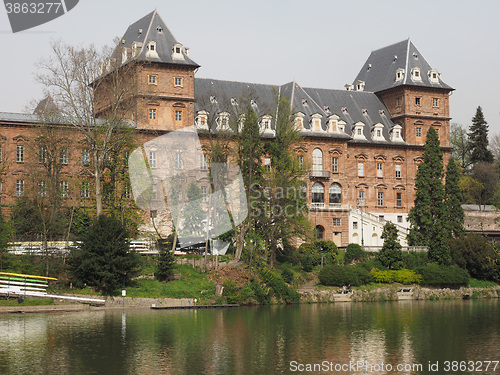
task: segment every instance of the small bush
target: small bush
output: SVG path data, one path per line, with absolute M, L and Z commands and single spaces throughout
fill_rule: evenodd
M 294 275 L 293 271 L 288 268 L 284 268 L 282 272 L 281 276 L 284 281 L 289 284 L 292 284 L 294 280 Z
M 319 272 L 318 276 L 321 284 L 329 286 L 341 286 L 350 284 L 352 286 L 358 286 L 367 284 L 373 281 L 372 275 L 364 268 L 355 266 L 349 266 L 327 265 Z
M 360 245 L 356 244 L 349 244 L 346 249 L 346 252 L 344 258 L 344 262 L 345 264 L 349 264 L 353 262 L 362 262 L 366 261 L 367 257 L 367 255 Z
M 227 303 L 236 304 L 236 303 L 240 303 L 241 299 L 239 292 L 240 289 L 235 281 L 230 279 L 226 279 L 223 284 L 224 287 L 223 294 L 226 298 Z
M 457 266 L 440 266 L 433 263 L 416 269 L 416 272 L 422 275 L 422 284 L 427 285 L 447 287 L 467 286 L 469 279 L 469 273 L 465 270 Z
M 411 270 L 404 269 L 400 270 L 392 270 L 380 271 L 374 268 L 371 273 L 375 281 L 379 283 L 391 283 L 395 282 L 400 283 L 405 285 L 414 284 L 418 284 L 422 280 L 422 276 L 418 274 Z
M 265 268 L 261 270 L 260 274 L 264 282 L 273 290 L 274 296 L 278 299 L 283 301 L 287 303 L 296 303 L 300 301 L 300 296 L 298 292 L 294 289 L 285 283 L 285 282 L 281 277 L 274 275 L 269 269 Z

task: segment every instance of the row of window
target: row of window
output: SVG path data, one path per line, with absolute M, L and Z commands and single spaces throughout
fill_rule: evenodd
M 325 204 L 325 188 L 323 184 L 319 182 L 315 182 L 312 187 L 312 205 Z M 329 188 L 329 204 L 342 204 L 342 199 L 341 186 L 337 183 L 332 183 Z M 383 191 L 377 191 L 377 206 L 385 206 L 384 198 L 385 200 L 385 195 Z M 403 192 L 396 192 L 396 207 L 403 207 Z M 365 191 L 361 190 L 359 193 L 358 201 L 360 206 L 365 206 Z
M 420 97 L 415 97 L 415 105 L 417 106 L 421 106 L 422 104 L 422 98 Z M 432 98 L 433 107 L 439 107 L 439 98 Z M 396 100 L 396 107 L 400 107 L 402 103 L 402 98 L 400 97 L 399 96 Z
M 147 79 L 148 85 L 158 85 L 159 77 L 159 75 L 157 74 L 148 74 Z M 181 77 L 174 77 L 173 79 L 174 87 L 183 87 L 183 78 Z
M 23 163 L 26 161 L 25 145 L 16 145 L 16 163 Z M 46 146 L 39 146 L 38 161 L 40 163 L 47 163 L 48 155 Z M 65 148 L 60 150 L 59 160 L 61 164 L 65 165 L 69 164 L 69 153 L 67 148 Z M 90 161 L 90 153 L 88 149 L 82 149 L 82 157 L 81 159 L 82 165 L 89 165 Z M 0 160 L 2 160 L 2 148 L 0 145 Z
M 158 110 L 155 108 L 149 108 L 148 111 L 148 116 L 149 120 L 153 121 L 158 119 Z M 180 110 L 176 110 L 175 113 L 175 121 L 179 122 L 182 121 L 183 116 L 183 112 Z
M 184 164 L 182 151 L 176 151 L 174 157 L 174 163 L 175 169 L 184 169 Z M 151 150 L 149 153 L 149 168 L 157 168 L 158 164 L 157 151 Z M 201 170 L 207 170 L 208 166 L 207 161 L 207 155 L 203 153 L 200 153 L 199 166 Z
M 63 198 L 67 198 L 69 195 L 69 181 L 62 181 L 59 183 L 60 191 L 60 196 Z M 90 186 L 89 182 L 81 182 L 80 195 L 83 198 L 90 198 Z M 25 192 L 25 180 L 19 178 L 16 182 L 16 196 L 23 196 Z M 38 189 L 38 196 L 43 197 L 47 197 L 47 188 L 46 181 L 39 181 L 37 185 Z M 124 198 L 129 199 L 131 198 L 131 193 L 130 186 L 126 185 L 124 191 Z M 0 189 L 1 192 L 1 186 Z

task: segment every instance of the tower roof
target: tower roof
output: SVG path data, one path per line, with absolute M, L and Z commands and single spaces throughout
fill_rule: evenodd
M 199 67 L 197 63 L 188 57 L 188 49 L 178 42 L 168 28 L 156 10 L 155 10 L 129 26 L 122 38 L 113 55 L 123 63 L 129 59 L 133 59 L 137 61 L 145 61 L 192 66 Z
M 432 68 L 410 40 L 408 39 L 398 43 L 373 51 L 370 55 L 355 79 L 354 85 L 360 82 L 364 82 L 364 91 L 378 92 L 395 87 L 404 85 L 422 87 L 437 88 L 449 90 L 453 90 L 453 88 L 442 81 L 441 77 L 438 71 Z

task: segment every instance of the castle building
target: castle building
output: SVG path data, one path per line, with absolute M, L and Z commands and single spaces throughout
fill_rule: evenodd
M 134 63 L 131 80 L 133 86 L 131 120 L 144 141 L 195 124 L 203 144 L 204 134 L 225 130 L 230 116 L 235 116 L 243 98 L 249 99 L 259 119 L 262 137 L 271 139 L 274 135 L 277 95 L 287 97 L 291 104 L 296 126 L 302 138 L 293 148 L 300 162 L 309 169 L 307 176 L 307 196 L 310 207 L 310 219 L 314 223 L 318 237 L 333 241 L 339 246 L 355 243 L 376 247 L 382 245 L 381 235 L 383 226 L 387 220 L 396 224 L 404 245 L 408 226 L 407 217 L 414 200 L 416 171 L 421 160 L 427 131 L 431 127 L 437 130 L 446 159 L 450 155 L 449 112 L 449 96 L 453 88 L 444 83 L 439 72 L 431 67 L 409 39 L 372 52 L 353 81 L 342 90 L 304 87 L 294 81 L 281 86 L 197 78 L 194 73 L 201 67 L 189 56 L 189 50 L 176 40 L 156 10 L 129 26 L 116 49 L 112 58 L 123 66 Z M 11 154 L 19 156 L 19 146 L 29 142 L 23 131 L 38 121 L 36 115 L 27 115 L 0 113 L 0 136 L 2 140 L 2 151 L 9 149 Z M 2 196 L 20 196 L 20 172 L 11 167 L 2 185 Z M 107 102 L 103 99 L 96 104 L 97 116 L 106 114 Z M 206 159 L 200 158 L 200 168 L 206 168 Z M 272 159 L 263 162 L 272 165 Z M 107 69 L 103 64 L 103 75 Z

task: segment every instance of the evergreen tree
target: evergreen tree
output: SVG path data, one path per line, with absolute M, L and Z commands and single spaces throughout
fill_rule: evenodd
M 447 238 L 445 234 L 444 216 L 444 203 L 445 193 L 442 181 L 444 173 L 442 161 L 443 157 L 438 137 L 436 131 L 431 127 L 427 133 L 427 137 L 423 157 L 423 162 L 419 166 L 415 183 L 416 191 L 414 205 L 410 212 L 408 217 L 411 225 L 408 239 L 410 246 L 428 246 L 428 258 L 441 264 L 448 264 L 450 260 Z
M 469 129 L 470 131 L 468 135 L 470 140 L 471 154 L 470 160 L 472 164 L 481 162 L 492 163 L 494 160 L 493 155 L 488 148 L 488 126 L 483 114 L 481 106 L 479 106 L 476 111 L 476 115 L 472 118 L 472 124 Z
M 78 247 L 71 251 L 69 262 L 72 267 L 72 281 L 76 287 L 81 287 L 85 285 L 92 286 L 106 295 L 114 295 L 122 286 L 131 285 L 132 279 L 138 274 L 140 259 L 136 252 L 130 251 L 129 234 L 124 225 L 117 219 L 100 215 L 81 236 Z
M 175 266 L 175 256 L 172 250 L 173 234 L 165 240 L 158 240 L 159 253 L 157 266 L 155 274 L 156 279 L 160 281 L 167 281 L 173 273 Z
M 381 238 L 385 240 L 384 241 L 381 251 L 378 253 L 377 258 L 386 268 L 391 269 L 400 269 L 403 264 L 403 257 L 401 249 L 401 245 L 397 239 L 397 229 L 395 225 L 391 222 L 387 222 L 384 226 Z
M 465 216 L 463 208 L 461 206 L 463 200 L 462 197 L 462 193 L 459 184 L 460 176 L 457 163 L 453 157 L 450 157 L 447 167 L 445 183 L 445 222 L 447 230 L 447 236 L 450 238 L 454 237 L 456 238 L 462 236 L 464 231 L 463 225 Z

